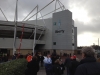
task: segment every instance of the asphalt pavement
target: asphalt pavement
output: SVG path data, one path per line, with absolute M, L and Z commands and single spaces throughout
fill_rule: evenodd
M 40 67 L 40 69 L 38 73 L 36 74 L 39 75 L 46 75 L 45 68 L 44 67 Z M 67 75 L 66 72 L 66 70 L 65 70 L 63 75 Z

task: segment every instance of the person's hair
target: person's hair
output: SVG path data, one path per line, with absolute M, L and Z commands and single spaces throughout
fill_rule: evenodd
M 34 56 L 33 55 L 32 60 L 37 60 L 37 58 L 38 57 Z
M 83 47 L 82 49 L 82 53 L 84 53 L 84 56 L 87 57 L 94 57 L 95 55 L 95 50 L 91 47 Z
M 100 58 L 99 59 L 98 57 L 97 62 L 100 62 Z
M 57 65 L 59 63 L 59 59 L 56 59 L 55 62 Z
M 48 53 L 47 56 L 48 58 L 48 55 L 52 56 Z

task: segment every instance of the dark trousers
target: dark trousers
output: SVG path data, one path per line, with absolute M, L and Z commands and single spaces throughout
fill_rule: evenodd
M 33 70 L 31 71 L 28 69 L 25 70 L 25 75 L 37 75 L 37 72 L 33 72 Z
M 47 75 L 52 75 L 52 66 L 53 65 L 49 64 L 45 66 L 46 74 Z
M 67 70 L 67 75 L 70 75 L 70 72 L 68 67 Z
M 43 67 L 43 61 L 39 61 L 41 62 L 41 67 Z
M 37 73 L 25 73 L 25 75 L 37 75 Z
M 52 72 L 51 71 L 47 71 L 46 69 L 46 75 L 52 75 Z

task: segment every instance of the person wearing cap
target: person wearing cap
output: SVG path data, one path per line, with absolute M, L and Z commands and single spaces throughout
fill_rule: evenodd
M 75 74 L 76 75 L 100 75 L 100 63 L 96 61 L 95 54 L 95 50 L 91 47 L 85 47 L 83 48 L 82 49 L 82 58 L 83 58 L 80 62 L 80 64 L 77 68 Z
M 76 56 L 74 55 L 75 56 L 71 56 L 71 61 L 69 65 L 69 69 L 70 75 L 74 75 L 77 67 L 78 67 L 79 63 L 76 59 Z

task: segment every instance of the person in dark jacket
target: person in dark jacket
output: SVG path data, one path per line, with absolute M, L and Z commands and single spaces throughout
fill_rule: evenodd
M 53 67 L 53 75 L 61 75 L 62 73 L 61 67 L 60 67 L 59 63 L 59 59 L 57 59 L 54 64 Z
M 5 55 L 4 55 L 2 60 L 4 61 L 2 62 L 7 62 L 8 61 L 8 57 L 6 53 Z
M 52 61 L 52 65 L 54 65 L 55 61 L 57 60 L 57 56 L 53 56 L 51 57 Z
M 97 62 L 100 62 L 100 56 L 97 60 Z
M 75 74 L 76 75 L 100 75 L 100 63 L 96 62 L 95 53 L 94 49 L 91 47 L 85 47 L 83 48 L 82 49 L 82 58 L 83 58 L 80 63 L 80 64 L 77 68 Z
M 15 53 L 12 57 L 12 60 L 15 60 L 16 58 Z
M 61 70 L 61 74 L 65 74 L 64 73 L 65 68 L 63 63 L 60 59 L 59 61 L 59 65 Z
M 37 61 L 37 57 L 35 56 L 33 56 L 32 61 L 28 62 L 26 72 L 25 70 L 25 75 L 37 75 L 37 73 L 39 70 L 39 62 Z
M 76 56 L 72 56 L 71 59 L 70 66 L 69 64 L 69 69 L 70 75 L 74 75 L 77 67 L 78 67 L 79 63 L 76 59 Z
M 67 71 L 67 75 L 70 75 L 69 69 L 69 65 L 71 61 L 70 56 L 68 54 L 66 60 L 65 58 L 65 63 L 64 64 L 66 67 Z
M 43 67 L 43 62 L 44 58 L 41 53 L 40 55 L 39 53 L 38 58 L 39 62 L 41 63 L 41 67 Z

